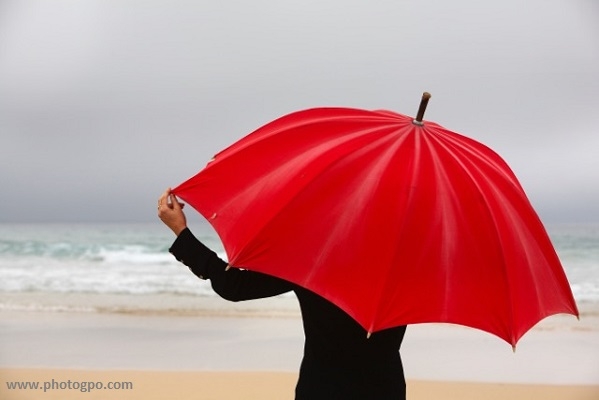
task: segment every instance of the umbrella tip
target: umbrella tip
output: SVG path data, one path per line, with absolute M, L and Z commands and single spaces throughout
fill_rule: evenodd
M 424 92 L 423 94 L 417 114 L 416 118 L 412 121 L 414 123 L 413 124 L 421 126 L 424 125 L 422 121 L 424 116 L 425 111 L 428 104 L 429 99 L 433 96 L 428 92 Z
M 369 339 L 371 337 L 372 333 L 373 332 L 368 331 L 370 332 L 367 332 L 367 339 Z

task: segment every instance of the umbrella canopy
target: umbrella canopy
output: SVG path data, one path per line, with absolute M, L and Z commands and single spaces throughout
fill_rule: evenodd
M 311 290 L 342 308 L 370 333 L 399 325 L 429 322 L 446 322 L 469 326 L 495 334 L 514 346 L 523 334 L 543 318 L 556 313 L 578 314 L 568 281 L 546 231 L 511 169 L 495 152 L 480 143 L 422 119 L 423 107 L 417 119 L 393 112 L 342 108 L 317 108 L 291 113 L 263 126 L 216 155 L 204 169 L 172 191 L 201 213 L 213 226 L 223 242 L 231 266 L 272 274 Z

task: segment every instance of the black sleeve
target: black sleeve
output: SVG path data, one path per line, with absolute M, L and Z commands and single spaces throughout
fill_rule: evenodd
M 193 235 L 189 229 L 184 229 L 177 238 L 169 250 L 177 260 L 188 266 L 193 273 L 201 279 L 210 279 L 213 290 L 223 298 L 232 301 L 237 301 L 269 297 L 293 290 L 293 284 L 281 279 L 254 271 L 242 270 L 232 267 L 227 269 L 228 264 L 219 258 L 217 254 L 204 245 Z

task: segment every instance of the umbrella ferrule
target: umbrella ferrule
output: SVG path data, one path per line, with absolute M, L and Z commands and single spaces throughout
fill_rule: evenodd
M 425 113 L 428 102 L 431 97 L 431 94 L 427 92 L 424 92 L 420 103 L 416 118 L 412 121 L 412 123 L 419 126 L 423 126 L 424 125 L 423 121 L 424 113 Z

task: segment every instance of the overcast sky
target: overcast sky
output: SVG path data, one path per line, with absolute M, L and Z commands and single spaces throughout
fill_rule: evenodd
M 376 109 L 385 108 L 414 116 L 423 90 L 433 93 L 425 118 L 484 143 L 496 150 L 512 167 L 545 223 L 599 221 L 599 2 L 591 0 L 414 1 L 388 0 L 217 1 L 95 0 L 1 0 L 0 5 L 0 178 L 2 198 L 0 221 L 155 221 L 156 199 L 167 186 L 175 186 L 199 171 L 213 154 L 268 121 L 295 110 L 319 106 L 342 106 Z

